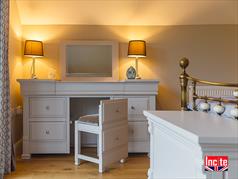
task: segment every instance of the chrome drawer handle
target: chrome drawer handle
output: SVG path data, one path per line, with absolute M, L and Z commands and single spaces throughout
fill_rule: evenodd
M 48 130 L 46 130 L 46 134 L 49 135 L 50 133 L 50 131 Z
M 46 110 L 49 110 L 51 108 L 48 106 L 46 106 Z
M 133 106 L 130 107 L 132 108 L 130 109 L 135 110 L 135 107 Z

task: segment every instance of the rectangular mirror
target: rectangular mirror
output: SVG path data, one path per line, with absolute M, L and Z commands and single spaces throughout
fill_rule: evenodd
M 106 80 L 118 80 L 118 47 L 117 43 L 109 41 L 68 41 L 63 43 L 61 51 L 61 62 L 62 79 L 87 80 L 105 81 Z
M 69 76 L 85 76 L 112 77 L 112 46 L 108 45 L 68 45 L 66 48 L 66 75 Z

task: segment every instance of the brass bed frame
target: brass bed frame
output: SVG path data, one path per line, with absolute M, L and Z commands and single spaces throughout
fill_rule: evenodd
M 190 81 L 192 86 L 193 92 L 192 96 L 193 102 L 193 110 L 198 110 L 196 104 L 196 100 L 198 99 L 202 99 L 207 102 L 208 101 L 215 101 L 220 103 L 226 103 L 235 104 L 235 105 L 238 110 L 238 98 L 237 94 L 235 97 L 237 98 L 231 99 L 226 99 L 219 97 L 203 96 L 199 96 L 196 92 L 196 88 L 197 84 L 203 84 L 213 86 L 233 87 L 235 87 L 236 94 L 238 93 L 238 83 L 227 83 L 213 82 L 202 80 L 192 77 L 186 73 L 186 68 L 187 68 L 189 64 L 189 60 L 186 58 L 182 58 L 179 63 L 181 68 L 183 69 L 183 70 L 179 77 L 180 81 L 181 91 L 181 110 L 189 110 L 188 107 L 188 85 Z

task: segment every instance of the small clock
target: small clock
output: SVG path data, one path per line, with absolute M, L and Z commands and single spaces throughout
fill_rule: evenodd
M 127 71 L 126 73 L 127 77 L 127 79 L 135 79 L 136 77 L 136 71 L 134 67 L 130 66 Z

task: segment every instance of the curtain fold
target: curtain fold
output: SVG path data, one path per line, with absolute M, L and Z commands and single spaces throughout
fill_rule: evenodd
M 9 78 L 8 56 L 9 22 L 9 0 L 0 0 L 0 178 L 3 178 L 4 172 L 5 174 L 11 172 L 11 161 L 12 163 L 11 156 L 12 151 L 11 136 L 11 124 L 10 105 L 10 101 Z

